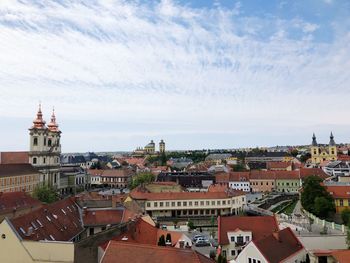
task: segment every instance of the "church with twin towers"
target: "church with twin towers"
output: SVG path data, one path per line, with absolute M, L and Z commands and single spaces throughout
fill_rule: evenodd
M 57 123 L 54 109 L 53 108 L 50 121 L 47 125 L 43 117 L 42 109 L 41 108 L 41 104 L 39 104 L 38 110 L 35 118 L 32 125 L 29 129 L 30 142 L 29 157 L 29 162 L 41 172 L 42 176 L 40 181 L 47 185 L 56 189 L 59 189 L 60 185 L 60 165 L 61 143 L 60 145 L 61 132 Z

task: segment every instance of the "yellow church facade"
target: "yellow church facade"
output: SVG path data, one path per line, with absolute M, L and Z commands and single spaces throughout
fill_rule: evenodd
M 315 134 L 313 134 L 311 148 L 310 147 L 311 153 L 311 163 L 314 164 L 319 164 L 325 161 L 332 161 L 337 160 L 337 149 L 333 134 L 331 133 L 330 137 L 330 141 L 328 146 L 321 146 L 317 143 Z

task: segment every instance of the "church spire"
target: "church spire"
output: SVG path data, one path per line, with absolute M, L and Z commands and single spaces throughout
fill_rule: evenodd
M 336 144 L 334 140 L 334 137 L 332 131 L 330 135 L 330 140 L 329 145 L 331 146 L 335 146 Z
M 52 112 L 51 119 L 51 120 L 49 124 L 48 125 L 48 129 L 53 132 L 57 132 L 59 131 L 58 126 L 58 124 L 56 122 L 55 110 L 54 107 Z
M 33 121 L 33 125 L 32 128 L 40 129 L 44 129 L 45 127 L 45 123 L 46 123 L 43 119 L 43 115 L 41 109 L 41 103 L 39 103 L 39 106 L 36 119 Z
M 316 139 L 315 133 L 313 133 L 312 140 L 312 146 L 318 146 Z

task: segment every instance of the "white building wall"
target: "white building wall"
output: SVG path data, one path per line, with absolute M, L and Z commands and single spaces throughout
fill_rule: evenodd
M 236 190 L 240 190 L 246 192 L 250 192 L 250 182 L 248 181 L 230 181 L 229 183 L 229 187 Z
M 256 247 L 253 242 L 249 242 L 247 246 L 243 249 L 236 259 L 235 262 L 240 263 L 247 263 L 249 262 L 249 258 L 251 258 L 251 262 L 253 263 L 255 258 L 255 263 L 268 263 L 268 262 Z

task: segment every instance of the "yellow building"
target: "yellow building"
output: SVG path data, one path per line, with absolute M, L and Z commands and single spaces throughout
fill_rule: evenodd
M 8 219 L 4 219 L 0 224 L 0 262 L 13 263 L 54 263 L 58 262 L 63 263 L 70 263 L 74 262 L 74 246 L 73 242 L 42 241 L 31 241 L 22 239 L 16 232 L 11 224 Z
M 165 151 L 165 142 L 162 140 L 164 139 L 162 139 L 159 144 L 159 151 L 160 153 L 164 153 Z
M 22 164 L 0 164 L 0 192 L 16 192 L 20 191 L 31 192 L 39 185 L 41 184 L 40 180 L 41 174 L 39 171 L 30 164 L 26 163 Z
M 336 211 L 337 213 L 341 213 L 344 209 L 350 209 L 350 186 L 348 185 L 326 185 L 326 188 L 327 190 L 333 198 L 334 200 Z
M 151 140 L 151 142 L 144 147 L 145 153 L 148 154 L 154 154 L 155 152 L 155 144 L 153 140 Z
M 323 162 L 324 161 L 332 161 L 337 160 L 337 152 L 336 143 L 335 143 L 333 134 L 331 132 L 329 145 L 324 147 L 319 145 L 316 140 L 316 137 L 314 133 L 312 138 L 311 153 L 311 162 L 314 164 L 319 164 Z

